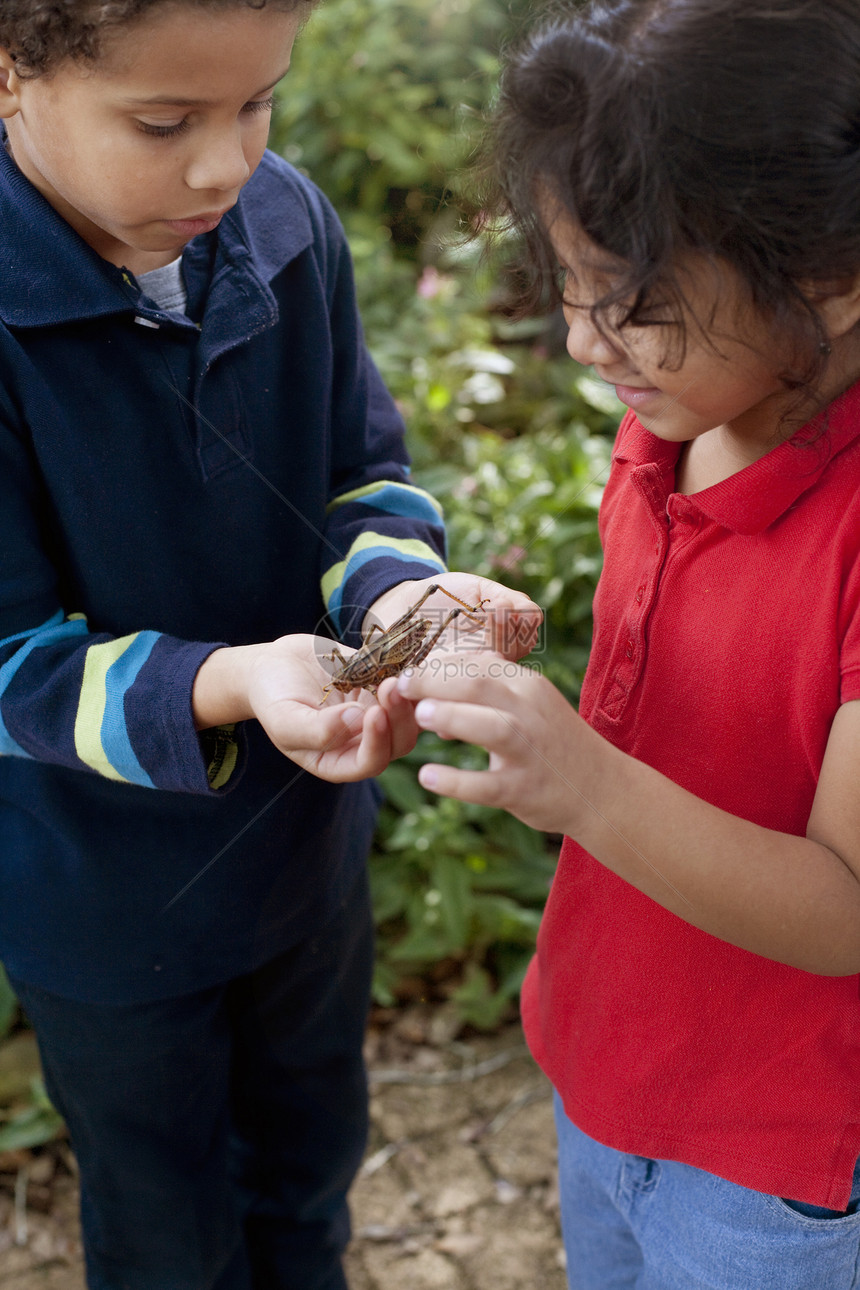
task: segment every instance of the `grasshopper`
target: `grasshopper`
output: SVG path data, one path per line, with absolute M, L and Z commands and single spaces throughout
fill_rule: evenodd
M 421 598 L 386 630 L 374 623 L 363 638 L 361 647 L 347 660 L 336 646 L 324 659 L 341 664 L 340 668 L 324 688 L 320 706 L 325 703 L 332 689 L 348 692 L 356 688 L 368 690 L 375 695 L 378 687 L 386 678 L 398 675 L 409 666 L 418 666 L 427 657 L 442 634 L 452 621 L 462 614 L 477 622 L 490 600 L 484 599 L 474 608 L 437 584 L 428 586 Z M 428 597 L 436 591 L 441 591 L 457 604 L 446 616 L 436 631 L 428 638 L 428 633 L 433 625 L 430 619 L 416 616 Z

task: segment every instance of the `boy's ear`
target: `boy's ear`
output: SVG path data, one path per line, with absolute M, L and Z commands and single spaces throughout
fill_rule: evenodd
M 0 46 L 0 118 L 7 118 L 16 114 L 19 109 L 19 98 L 20 78 L 17 71 L 16 61 L 8 49 Z
M 860 273 L 854 279 L 844 280 L 829 289 L 823 288 L 821 284 L 809 284 L 804 288 L 804 293 L 820 318 L 828 339 L 835 340 L 851 331 L 860 321 Z

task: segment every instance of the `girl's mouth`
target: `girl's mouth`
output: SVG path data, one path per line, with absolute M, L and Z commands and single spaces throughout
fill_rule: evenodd
M 618 384 L 614 387 L 618 399 L 626 405 L 634 409 L 643 405 L 660 393 L 656 387 L 638 387 Z

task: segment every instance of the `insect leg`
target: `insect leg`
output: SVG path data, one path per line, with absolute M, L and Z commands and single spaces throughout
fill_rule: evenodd
M 450 599 L 454 601 L 459 605 L 466 616 L 472 617 L 480 613 L 485 613 L 484 606 L 490 603 L 489 597 L 481 600 L 477 606 L 472 606 L 450 592 L 444 587 L 440 585 L 433 585 L 427 589 L 426 596 L 437 590 L 442 592 Z M 419 605 L 423 603 L 423 599 L 419 603 Z
M 452 621 L 463 612 L 459 607 L 451 610 L 434 634 L 423 642 L 420 648 L 410 661 L 408 665 L 413 667 L 418 666 L 425 660 L 442 634 Z

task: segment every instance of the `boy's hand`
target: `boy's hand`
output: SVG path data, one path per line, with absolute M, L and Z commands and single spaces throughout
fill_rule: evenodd
M 368 692 L 355 692 L 348 696 L 334 690 L 322 707 L 323 688 L 330 678 L 319 660 L 336 644 L 321 637 L 296 634 L 265 644 L 216 650 L 203 664 L 195 681 L 193 704 L 198 729 L 256 717 L 278 750 L 309 772 L 331 782 L 355 781 L 379 774 L 391 761 L 413 748 L 418 732 L 411 703 L 399 695 L 382 710 Z
M 487 600 L 480 624 L 462 614 L 454 621 L 435 647 L 442 650 L 456 646 L 470 650 L 492 649 L 507 659 L 517 660 L 529 653 L 535 646 L 543 616 L 541 610 L 529 597 L 490 580 L 464 573 L 452 572 L 421 580 L 403 582 L 382 595 L 369 610 L 363 625 L 364 634 L 374 622 L 385 630 L 416 604 L 429 586 L 436 585 L 473 608 Z M 430 618 L 433 632 L 457 604 L 440 590 L 426 599 L 417 615 Z

